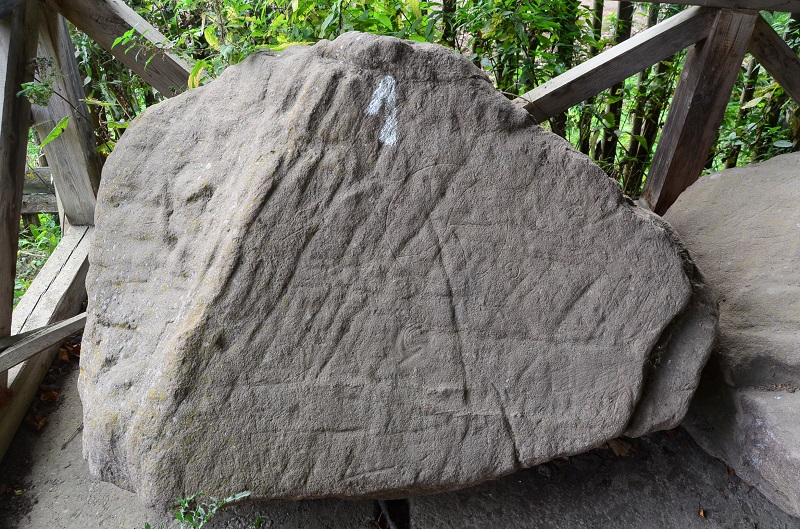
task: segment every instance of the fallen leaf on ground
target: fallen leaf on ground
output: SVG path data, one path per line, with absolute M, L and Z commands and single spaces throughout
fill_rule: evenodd
M 42 401 L 58 401 L 59 397 L 59 393 L 56 391 L 51 390 L 51 391 L 44 392 L 40 397 L 41 402 Z
M 729 476 L 735 476 L 736 474 L 735 470 L 733 467 L 727 466 L 727 472 Z
M 47 421 L 47 416 L 40 416 L 34 413 L 30 413 L 25 416 L 25 421 L 29 426 L 33 427 L 36 431 L 40 431 L 45 425 Z
M 64 348 L 60 348 L 58 352 L 58 358 L 63 361 L 68 363 L 69 359 L 69 355 L 68 351 Z
M 617 457 L 624 457 L 629 454 L 631 449 L 631 445 L 625 441 L 618 439 L 609 440 L 607 444 Z
M 698 514 L 700 517 L 705 518 L 706 516 L 704 509 L 700 508 L 702 509 L 699 509 Z

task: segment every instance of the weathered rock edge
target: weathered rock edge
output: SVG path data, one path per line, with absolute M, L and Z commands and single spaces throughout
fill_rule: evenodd
M 677 230 L 720 299 L 720 341 L 707 365 L 685 421 L 686 428 L 705 450 L 728 463 L 741 476 L 787 513 L 800 518 L 800 347 L 800 229 L 800 181 L 796 178 L 800 167 L 800 153 L 791 153 L 760 163 L 722 171 L 702 178 L 681 195 L 665 216 Z
M 144 504 L 165 507 L 177 496 L 200 491 L 219 496 L 245 489 L 262 498 L 401 496 L 463 487 L 596 446 L 624 432 L 635 434 L 672 426 L 682 416 L 716 327 L 702 308 L 714 305 L 667 225 L 626 202 L 615 183 L 561 139 L 532 124 L 526 113 L 507 101 L 469 61 L 443 48 L 360 34 L 347 34 L 330 43 L 253 56 L 208 85 L 148 109 L 132 124 L 105 165 L 88 286 L 90 301 L 79 385 L 84 407 L 84 452 L 93 474 L 136 492 Z M 662 387 L 682 390 L 659 395 Z

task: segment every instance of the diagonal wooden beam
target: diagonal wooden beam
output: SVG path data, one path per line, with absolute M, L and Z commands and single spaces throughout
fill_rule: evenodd
M 51 61 L 57 75 L 53 85 L 54 92 L 46 107 L 33 106 L 34 126 L 40 138 L 45 138 L 64 117 L 69 117 L 67 128 L 44 149 L 67 219 L 74 225 L 93 225 L 97 191 L 101 173 L 101 160 L 95 149 L 96 142 L 86 103 L 82 79 L 75 56 L 74 48 L 65 19 L 45 5 L 37 2 L 38 22 L 40 33 L 38 55 Z
M 736 79 L 741 67 L 756 21 L 759 17 L 758 12 L 745 12 L 730 10 L 719 10 L 710 36 L 689 50 L 661 137 L 649 171 L 642 196 L 655 213 L 662 215 L 684 190 L 697 180 L 701 174 L 717 134 Z
M 800 58 L 776 32 L 764 18 L 759 16 L 755 26 L 748 50 L 776 81 L 783 87 L 787 94 L 800 104 Z
M 640 33 L 579 65 L 559 76 L 548 81 L 519 97 L 515 102 L 524 107 L 539 124 L 552 117 L 645 69 L 669 57 L 691 45 L 707 37 L 715 19 L 716 10 L 697 7 L 688 9 Z
M 190 70 L 185 62 L 167 50 L 169 42 L 159 31 L 147 22 L 121 0 L 46 0 L 47 4 L 71 22 L 160 92 L 164 97 L 171 97 L 187 89 Z M 135 44 L 113 46 L 115 40 L 130 31 L 134 31 L 137 39 Z
M 11 327 L 21 205 L 24 182 L 26 149 L 30 122 L 30 103 L 16 94 L 22 89 L 22 83 L 33 81 L 33 73 L 30 63 L 36 52 L 36 30 L 32 23 L 33 7 L 29 2 L 16 6 L 11 15 L 11 20 L 0 19 L 0 110 L 0 337 L 9 336 Z M 0 371 L 0 388 L 5 387 L 8 378 L 4 371 Z
M 5 371 L 25 361 L 48 348 L 59 344 L 72 334 L 84 328 L 86 320 L 86 313 L 85 312 L 63 321 L 26 333 L 5 339 L 7 341 L 20 337 L 19 341 L 6 349 L 0 352 L 0 371 Z
M 718 8 L 743 9 L 761 11 L 771 11 L 800 12 L 800 0 L 670 0 L 665 2 L 664 0 L 640 0 L 647 3 L 662 3 L 686 5 L 714 7 Z

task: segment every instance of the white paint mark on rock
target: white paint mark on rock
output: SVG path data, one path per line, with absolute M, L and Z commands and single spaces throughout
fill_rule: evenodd
M 373 94 L 369 105 L 366 110 L 367 115 L 377 115 L 383 107 L 385 118 L 384 125 L 380 132 L 380 140 L 387 145 L 394 145 L 397 141 L 397 104 L 396 81 L 393 76 L 387 75 L 381 79 Z

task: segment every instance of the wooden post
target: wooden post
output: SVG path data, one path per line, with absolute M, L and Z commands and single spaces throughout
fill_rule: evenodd
M 755 26 L 752 38 L 749 45 L 748 50 L 776 81 L 783 87 L 787 94 L 800 104 L 800 58 L 774 30 L 766 20 L 759 16 Z
M 171 97 L 187 89 L 190 70 L 184 62 L 164 48 L 169 42 L 159 31 L 147 22 L 121 0 L 46 0 L 48 4 L 113 55 L 166 97 Z M 133 44 L 113 46 L 114 41 L 130 30 L 134 30 L 136 39 Z
M 759 16 L 757 12 L 744 12 L 724 9 L 719 11 L 709 37 L 689 50 L 685 63 L 661 137 L 649 171 L 642 196 L 655 213 L 662 215 L 684 190 L 699 178 L 715 139 L 751 37 L 755 23 Z
M 21 334 L 71 317 L 80 313 L 82 305 L 86 297 L 85 280 L 88 269 L 88 252 L 92 237 L 93 227 L 72 226 L 36 277 L 15 310 L 12 328 L 14 334 Z M 0 460 L 5 453 L 42 381 L 57 353 L 58 344 L 35 355 L 11 370 L 10 386 L 13 392 L 13 401 L 0 409 Z
M 40 34 L 38 55 L 51 61 L 56 79 L 53 85 L 54 92 L 46 108 L 33 105 L 34 126 L 40 138 L 46 137 L 65 115 L 69 117 L 67 128 L 54 140 L 45 147 L 45 152 L 66 216 L 73 225 L 93 225 L 97 190 L 100 182 L 101 160 L 95 149 L 95 140 L 88 109 L 84 101 L 83 84 L 66 21 L 46 5 L 38 4 Z
M 11 328 L 21 205 L 24 182 L 26 149 L 30 122 L 30 104 L 26 99 L 18 96 L 22 83 L 32 81 L 32 71 L 29 64 L 36 51 L 36 28 L 31 25 L 32 5 L 28 2 L 17 6 L 12 12 L 10 22 L 5 19 L 0 20 L 0 60 L 4 71 L 0 71 L 2 90 L 0 94 L 0 165 L 0 338 L 9 336 Z M 0 388 L 7 385 L 7 373 L 3 371 L 0 375 Z

